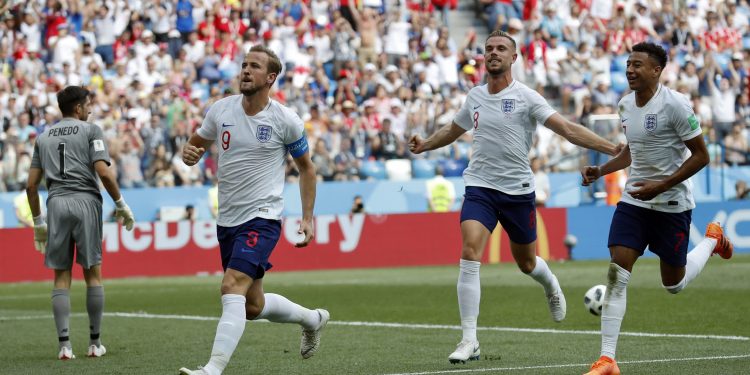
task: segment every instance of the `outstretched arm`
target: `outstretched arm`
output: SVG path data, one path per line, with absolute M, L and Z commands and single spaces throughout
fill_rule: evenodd
M 460 136 L 466 132 L 466 130 L 457 125 L 455 122 L 444 126 L 424 141 L 419 135 L 414 135 L 410 138 L 409 145 L 410 151 L 416 155 L 425 151 L 433 150 L 447 145 L 455 141 Z
M 570 142 L 578 146 L 587 148 L 611 155 L 615 155 L 621 150 L 622 146 L 617 146 L 596 134 L 584 126 L 570 122 L 564 118 L 559 113 L 555 113 L 548 118 L 544 125 Z
M 358 27 L 361 23 L 362 19 L 359 11 L 357 8 L 356 2 L 349 2 L 348 6 L 352 15 L 352 17 Z

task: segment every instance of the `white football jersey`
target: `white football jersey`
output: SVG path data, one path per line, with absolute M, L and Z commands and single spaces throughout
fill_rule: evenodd
M 537 123 L 544 123 L 555 111 L 540 94 L 515 80 L 510 85 L 495 95 L 489 94 L 487 84 L 475 87 L 469 93 L 463 105 L 455 117 L 454 122 L 464 129 L 473 131 L 472 157 L 468 167 L 464 172 L 465 185 L 490 188 L 512 195 L 528 194 L 535 191 L 534 180 L 528 155 Z
M 282 194 L 284 186 L 286 153 L 290 152 L 294 158 L 302 156 L 308 149 L 303 122 L 297 114 L 271 98 L 266 108 L 254 116 L 246 115 L 242 106 L 242 95 L 235 95 L 220 100 L 213 104 L 208 111 L 201 126 L 196 132 L 200 137 L 210 140 L 215 140 L 218 147 L 218 188 L 219 209 L 217 224 L 221 226 L 236 226 L 257 217 L 280 220 L 283 208 L 283 199 Z
M 619 110 L 622 126 L 630 148 L 632 162 L 622 201 L 638 206 L 665 212 L 681 212 L 695 208 L 690 179 L 684 181 L 649 201 L 642 201 L 632 198 L 627 192 L 639 189 L 632 184 L 641 181 L 654 181 L 663 180 L 677 171 L 690 154 L 684 142 L 702 134 L 702 130 L 689 101 L 681 94 L 659 84 L 657 91 L 647 104 L 640 108 L 635 105 L 635 93 L 630 93 L 619 101 Z

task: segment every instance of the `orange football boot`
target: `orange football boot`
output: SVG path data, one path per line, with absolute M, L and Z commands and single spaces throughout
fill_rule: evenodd
M 589 372 L 583 375 L 620 375 L 621 373 L 619 368 L 615 360 L 609 357 L 605 356 L 601 356 L 591 367 Z
M 706 229 L 705 236 L 711 238 L 716 239 L 717 243 L 714 249 L 712 254 L 717 254 L 723 258 L 728 259 L 732 257 L 733 251 L 733 246 L 729 239 L 725 236 L 721 227 L 719 223 L 713 222 L 709 223 Z

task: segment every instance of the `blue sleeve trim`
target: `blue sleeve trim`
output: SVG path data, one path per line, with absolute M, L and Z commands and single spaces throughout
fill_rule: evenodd
M 293 158 L 297 158 L 305 154 L 309 149 L 308 143 L 306 138 L 304 134 L 303 134 L 300 139 L 290 144 L 286 145 L 288 151 Z

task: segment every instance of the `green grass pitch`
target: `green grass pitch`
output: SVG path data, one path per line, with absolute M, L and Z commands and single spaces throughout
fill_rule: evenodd
M 481 360 L 464 365 L 450 365 L 446 359 L 460 338 L 455 287 L 458 267 L 426 267 L 368 270 L 268 273 L 264 285 L 267 292 L 279 293 L 305 306 L 328 308 L 333 319 L 324 332 L 321 350 L 310 360 L 302 360 L 299 354 L 300 330 L 297 326 L 250 322 L 224 374 L 448 374 L 452 373 L 551 374 L 582 374 L 600 353 L 599 319 L 583 309 L 583 293 L 591 286 L 604 283 L 608 264 L 602 260 L 550 264 L 559 279 L 567 296 L 568 312 L 565 322 L 558 324 L 551 321 L 541 287 L 510 264 L 481 266 L 482 296 L 478 335 L 482 351 Z M 105 280 L 106 302 L 102 339 L 108 350 L 107 356 L 97 359 L 84 358 L 88 337 L 84 284 L 76 279 L 72 293 L 71 335 L 77 359 L 65 362 L 56 360 L 57 344 L 50 302 L 51 283 L 0 284 L 0 332 L 3 362 L 0 374 L 175 374 L 181 366 L 194 367 L 205 364 L 209 356 L 220 308 L 218 276 Z M 713 257 L 700 276 L 678 295 L 670 295 L 661 287 L 656 259 L 641 259 L 636 265 L 628 291 L 628 306 L 622 329 L 618 349 L 618 360 L 624 374 L 750 374 L 750 255 L 738 255 L 728 261 Z

